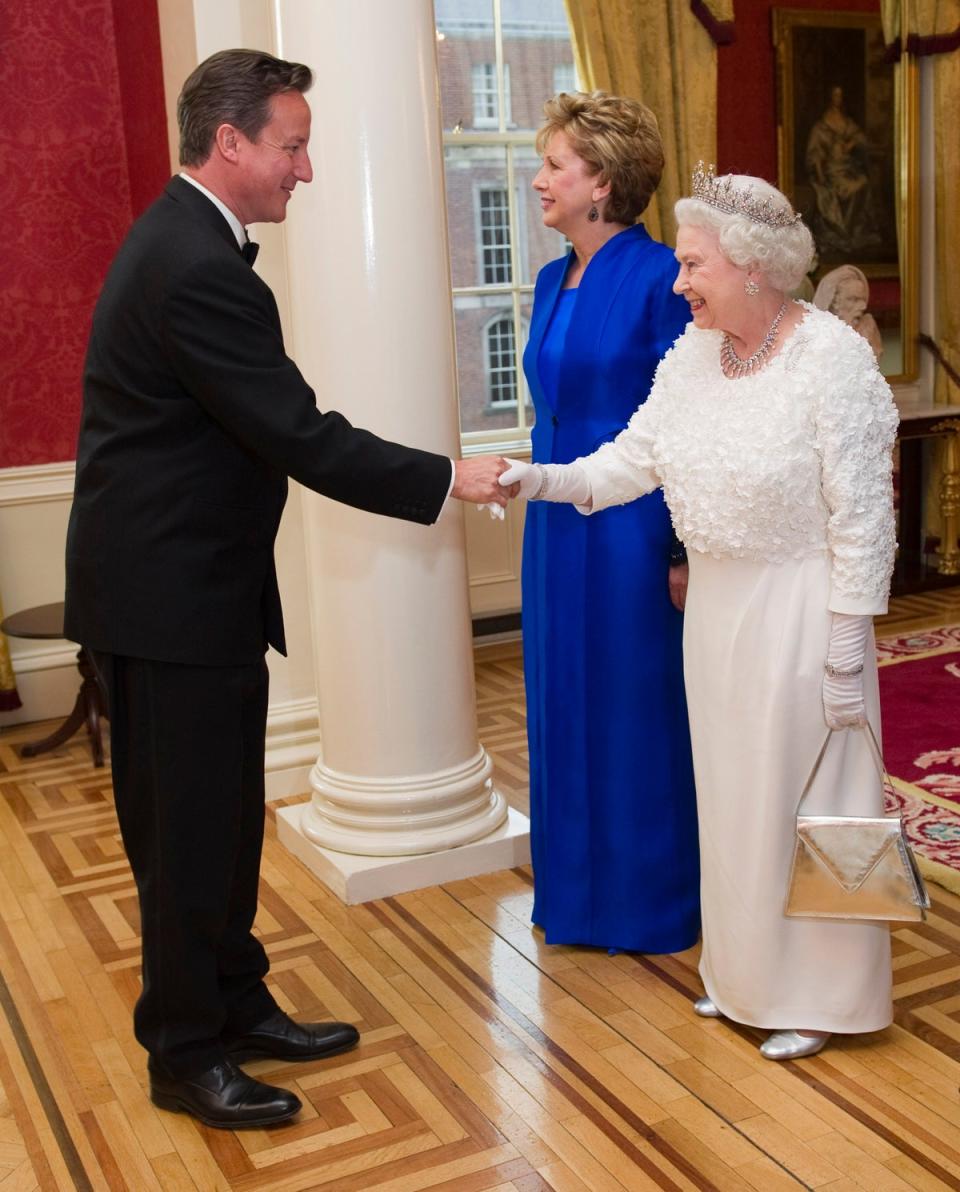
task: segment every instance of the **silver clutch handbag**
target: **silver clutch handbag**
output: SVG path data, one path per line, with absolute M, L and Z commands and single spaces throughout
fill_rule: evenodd
M 790 917 L 888 921 L 920 921 L 931 904 L 912 851 L 904 835 L 900 817 L 855 817 L 803 815 L 801 810 L 834 732 L 829 731 L 801 795 L 796 817 L 796 841 L 784 913 Z M 886 777 L 882 757 L 872 728 L 867 723 L 864 737 L 877 765 L 882 780 Z

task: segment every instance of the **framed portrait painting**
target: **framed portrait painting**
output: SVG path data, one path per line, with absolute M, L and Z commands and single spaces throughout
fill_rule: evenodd
M 818 264 L 814 282 L 841 265 L 855 267 L 869 282 L 871 306 L 883 335 L 884 348 L 881 366 L 888 376 L 902 376 L 909 372 L 912 338 L 905 323 L 916 293 L 912 283 L 915 194 L 897 193 L 910 171 L 903 168 L 916 138 L 909 125 L 915 114 L 915 81 L 911 67 L 898 67 L 888 60 L 879 13 L 774 8 L 772 14 L 777 67 L 779 184 L 812 231 L 817 245 Z

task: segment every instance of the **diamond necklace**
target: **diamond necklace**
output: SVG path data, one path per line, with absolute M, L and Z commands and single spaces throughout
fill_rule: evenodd
M 722 341 L 720 357 L 722 371 L 728 379 L 738 379 L 756 371 L 764 364 L 776 340 L 781 321 L 787 309 L 787 302 L 783 302 L 758 349 L 746 359 L 741 359 L 734 348 L 729 334 L 724 333 Z

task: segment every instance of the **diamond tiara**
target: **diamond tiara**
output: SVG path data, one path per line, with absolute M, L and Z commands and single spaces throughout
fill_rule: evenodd
M 737 188 L 729 176 L 720 180 L 715 176 L 713 163 L 704 172 L 704 164 L 701 159 L 692 176 L 692 197 L 729 214 L 740 214 L 755 222 L 776 228 L 783 228 L 792 226 L 801 220 L 801 216 L 788 207 L 784 208 L 769 198 L 755 198 L 751 190 Z

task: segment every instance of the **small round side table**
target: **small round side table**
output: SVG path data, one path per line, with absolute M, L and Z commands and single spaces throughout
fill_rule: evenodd
M 100 719 L 107 717 L 105 698 L 95 671 L 85 650 L 81 647 L 77 655 L 77 664 L 81 677 L 81 685 L 74 707 L 62 725 L 47 737 L 21 746 L 19 751 L 22 757 L 32 757 L 59 747 L 74 735 L 81 727 L 86 726 L 95 766 L 104 766 L 104 757 Z M 0 629 L 6 636 L 27 639 L 56 639 L 64 637 L 64 605 L 62 601 L 21 610 L 6 617 L 0 624 Z

